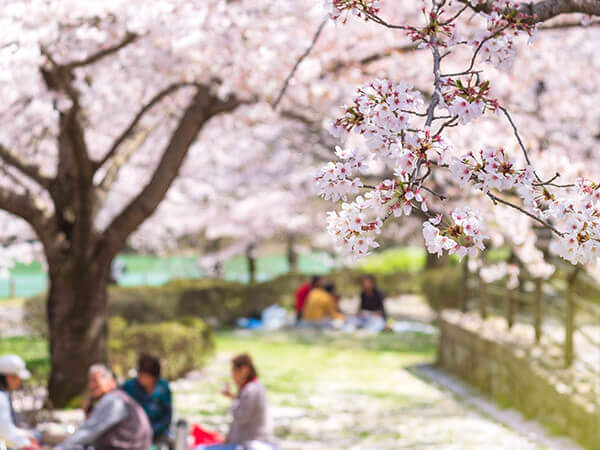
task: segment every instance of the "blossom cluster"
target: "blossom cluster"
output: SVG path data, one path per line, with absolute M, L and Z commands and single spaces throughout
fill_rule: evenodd
M 355 172 L 363 167 L 362 161 L 356 159 L 355 153 L 351 150 L 344 150 L 337 146 L 336 153 L 340 161 L 336 162 L 330 162 L 322 168 L 320 172 L 315 178 L 317 186 L 318 194 L 326 200 L 337 201 L 341 199 L 347 200 L 349 194 L 357 194 L 363 185 L 360 179 L 354 176 Z
M 489 37 L 496 33 L 485 32 L 480 34 L 473 39 L 469 40 L 469 44 L 475 51 L 479 50 L 479 56 L 481 60 L 494 66 L 499 69 L 511 69 L 516 53 L 512 37 L 506 34 L 501 34 L 495 37 Z
M 595 262 L 600 255 L 600 185 L 579 178 L 570 196 L 558 198 L 551 202 L 545 213 L 546 217 L 552 218 L 564 224 L 564 233 L 553 246 L 553 250 L 560 256 L 574 264 L 581 263 L 586 264 Z
M 519 3 L 511 0 L 497 0 L 492 2 L 491 7 L 492 11 L 488 14 L 481 13 L 487 20 L 487 31 L 479 34 L 473 39 L 469 40 L 469 44 L 479 55 L 482 60 L 500 69 L 508 69 L 512 66 L 516 53 L 514 46 L 514 36 L 524 33 L 528 35 L 531 42 L 535 37 L 536 26 L 531 24 L 531 17 L 518 9 Z
M 484 246 L 483 241 L 488 237 L 484 234 L 485 227 L 478 212 L 473 211 L 468 207 L 456 208 L 451 214 L 451 222 L 442 227 L 442 218 L 438 216 L 423 223 L 423 235 L 426 247 L 429 253 L 440 255 L 446 250 L 450 255 L 456 253 L 461 260 L 465 255 L 475 256 L 479 250 L 483 250 Z
M 383 222 L 379 220 L 368 221 L 365 210 L 367 205 L 362 197 L 357 197 L 356 201 L 352 203 L 343 203 L 341 212 L 329 211 L 327 219 L 327 231 L 333 237 L 336 244 L 344 253 L 355 257 L 368 255 L 370 249 L 379 247 L 373 235 L 364 234 L 365 231 L 373 231 L 378 234 Z
M 432 11 L 427 12 L 425 8 L 422 8 L 422 12 L 425 14 L 426 24 L 423 28 L 407 27 L 407 36 L 414 42 L 421 42 L 419 45 L 420 48 L 437 46 L 440 47 L 449 47 L 455 44 L 456 40 L 456 32 L 454 20 L 441 21 L 440 16 L 443 11 L 436 13 Z
M 517 168 L 515 159 L 511 157 L 502 149 L 487 149 L 480 151 L 478 157 L 471 152 L 458 158 L 453 156 L 449 166 L 452 177 L 462 188 L 470 181 L 475 181 L 475 187 L 480 189 L 485 192 L 494 189 L 501 191 L 508 190 L 513 188 L 524 191 L 531 186 L 535 178 L 532 166 Z
M 364 135 L 370 150 L 377 153 L 382 152 L 381 157 L 386 157 L 392 144 L 400 142 L 405 130 L 409 128 L 409 114 L 417 110 L 423 103 L 421 96 L 411 85 L 403 82 L 393 83 L 388 80 L 382 80 L 376 79 L 370 84 L 359 89 L 351 105 L 345 107 L 344 115 L 333 124 L 332 132 L 337 138 L 351 132 Z
M 360 17 L 377 14 L 379 10 L 379 0 L 325 0 L 325 7 L 331 20 L 336 20 L 340 18 L 345 10 Z
M 443 103 L 451 116 L 458 117 L 459 123 L 464 125 L 481 116 L 488 109 L 497 113 L 499 106 L 497 100 L 489 97 L 489 81 L 479 81 L 479 78 L 472 76 L 464 82 L 459 79 L 446 78 L 441 82 Z

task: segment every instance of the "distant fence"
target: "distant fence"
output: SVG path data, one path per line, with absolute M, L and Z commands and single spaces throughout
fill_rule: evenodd
M 464 270 L 462 284 L 463 288 L 461 310 L 465 312 L 476 312 L 483 320 L 491 317 L 502 318 L 509 333 L 518 325 L 521 331 L 529 329 L 530 342 L 526 342 L 527 357 L 552 373 L 552 377 L 559 382 L 565 393 L 585 397 L 599 412 L 600 394 L 600 306 L 578 297 L 574 291 L 578 271 L 576 269 L 562 280 L 549 282 L 538 279 L 526 281 L 517 289 L 511 289 L 495 284 L 488 284 L 477 275 Z

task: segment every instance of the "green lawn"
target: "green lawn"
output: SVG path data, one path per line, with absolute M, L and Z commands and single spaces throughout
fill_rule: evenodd
M 446 392 L 442 391 L 414 375 L 411 368 L 434 360 L 435 337 L 422 334 L 347 335 L 336 333 L 322 333 L 306 330 L 294 330 L 283 332 L 221 332 L 216 334 L 216 354 L 202 371 L 193 377 L 174 383 L 176 415 L 211 430 L 227 431 L 229 418 L 227 410 L 231 402 L 218 393 L 229 378 L 230 360 L 236 353 L 247 352 L 253 356 L 259 372 L 259 377 L 266 386 L 269 403 L 269 411 L 275 435 L 283 448 L 292 450 L 433 449 L 500 449 L 539 450 L 538 446 L 508 429 L 475 413 Z
M 36 382 L 45 382 L 50 372 L 50 366 L 46 341 L 40 338 L 28 337 L 10 337 L 6 338 L 0 338 L 0 354 L 16 354 L 22 357 L 25 361 L 28 368 L 32 373 L 33 377 Z
M 254 355 L 268 373 L 273 374 L 282 371 L 283 378 L 272 377 L 273 384 L 285 383 L 286 374 L 300 361 L 300 365 L 307 374 L 314 372 L 323 361 L 334 361 L 353 370 L 362 367 L 364 362 L 380 361 L 390 354 L 402 354 L 402 358 L 409 363 L 422 361 L 433 358 L 435 348 L 433 339 L 429 336 L 421 334 L 411 334 L 400 339 L 394 334 L 371 335 L 360 337 L 348 335 L 338 335 L 306 333 L 293 330 L 289 332 L 257 333 L 247 335 L 243 332 L 219 332 L 215 333 L 216 354 L 248 352 Z M 44 339 L 32 337 L 0 338 L 0 354 L 12 353 L 22 356 L 36 379 L 40 380 L 49 374 L 48 348 Z
M 362 261 L 359 266 L 364 271 L 374 274 L 389 274 L 397 272 L 418 272 L 424 269 L 426 261 L 426 254 L 424 249 L 413 247 L 403 247 L 401 248 L 394 248 L 375 253 Z

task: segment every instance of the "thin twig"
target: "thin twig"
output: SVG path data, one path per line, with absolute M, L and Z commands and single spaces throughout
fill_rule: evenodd
M 517 210 L 528 216 L 541 224 L 545 227 L 549 229 L 559 236 L 565 235 L 547 222 L 531 213 L 519 206 L 509 202 L 495 195 L 488 191 L 486 194 L 494 203 L 494 204 L 499 203 Z
M 438 131 L 433 135 L 436 136 L 440 135 L 443 130 L 447 127 L 451 127 L 456 125 L 456 121 L 458 120 L 458 116 L 455 116 L 450 119 L 442 124 Z
M 462 72 L 453 73 L 449 74 L 443 74 L 442 77 L 451 77 L 470 74 L 475 64 L 477 56 L 478 56 L 479 52 L 485 43 L 495 37 L 501 33 L 509 27 L 509 25 L 505 25 L 505 26 L 499 29 L 495 32 L 482 40 L 476 49 L 473 55 L 468 69 Z
M 316 44 L 320 36 L 323 29 L 328 21 L 328 17 L 322 21 L 313 37 L 311 44 L 299 58 L 294 65 L 291 71 L 286 78 L 282 87 L 273 105 L 273 109 L 277 108 L 287 89 L 292 78 L 297 70 L 299 66 L 302 62 L 310 53 Z
M 396 25 L 390 24 L 378 16 L 373 14 L 371 14 L 365 11 L 364 13 L 366 17 L 367 17 L 377 23 L 387 28 L 394 29 L 407 30 L 411 30 L 415 28 L 407 26 L 401 25 Z
M 427 187 L 422 185 L 421 187 L 420 185 L 420 189 L 422 189 L 426 191 L 439 198 L 440 200 L 444 201 L 448 198 L 445 195 L 441 194 L 438 193 Z
M 507 118 L 513 130 L 515 136 L 519 144 L 523 154 L 526 161 L 529 166 L 533 167 L 529 157 L 528 152 L 521 138 L 517 128 L 510 114 L 506 108 L 500 105 L 499 108 Z M 534 174 L 537 179 L 541 184 L 542 180 L 534 169 Z

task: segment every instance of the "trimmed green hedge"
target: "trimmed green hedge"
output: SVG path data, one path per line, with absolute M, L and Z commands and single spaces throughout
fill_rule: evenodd
M 454 266 L 448 266 L 443 268 L 426 270 L 421 276 L 421 289 L 423 294 L 431 307 L 437 311 L 448 308 L 459 308 L 461 304 L 461 268 Z
M 210 279 L 173 281 L 163 286 L 153 287 L 131 287 L 109 286 L 108 291 L 108 317 L 120 317 L 132 324 L 165 322 L 177 320 L 182 317 L 199 317 L 218 326 L 232 325 L 237 318 L 259 313 L 268 306 L 276 304 L 291 308 L 294 301 L 294 292 L 301 283 L 307 280 L 307 276 L 290 274 L 262 283 L 246 284 Z M 379 286 L 389 297 L 405 293 L 416 293 L 420 291 L 419 274 L 397 272 L 374 275 Z M 40 295 L 26 301 L 26 320 L 32 331 L 39 335 L 46 336 L 47 332 L 45 317 L 45 299 Z M 325 278 L 335 282 L 338 290 L 342 296 L 357 296 L 360 291 L 360 280 L 364 273 L 356 270 L 345 270 L 329 274 Z
M 161 359 L 162 365 L 162 376 L 168 379 L 176 379 L 195 369 L 202 367 L 206 359 L 214 351 L 214 344 L 211 330 L 201 319 L 191 318 L 178 321 L 130 325 L 121 317 L 112 317 L 109 321 L 109 359 L 111 366 L 119 376 L 127 376 L 129 369 L 135 368 L 138 356 L 142 353 L 149 353 Z

